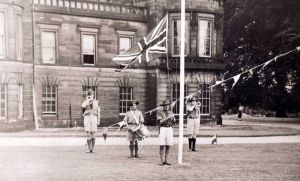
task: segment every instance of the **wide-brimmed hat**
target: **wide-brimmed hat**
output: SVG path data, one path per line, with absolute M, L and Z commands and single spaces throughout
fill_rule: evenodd
M 130 107 L 134 105 L 132 104 L 134 104 L 138 105 L 139 103 L 139 101 L 131 101 L 128 103 L 128 107 L 129 105 Z
M 87 94 L 89 95 L 94 94 L 94 91 L 91 89 L 89 89 Z
M 171 103 L 169 99 L 165 99 L 162 103 L 161 105 L 160 103 L 160 106 L 164 106 L 172 104 Z

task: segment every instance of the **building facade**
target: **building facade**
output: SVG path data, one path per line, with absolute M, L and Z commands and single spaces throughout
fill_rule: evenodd
M 179 65 L 180 21 L 180 1 L 148 0 L 116 0 L 112 1 L 98 0 L 1 0 L 0 6 L 0 123 L 30 126 L 34 126 L 34 112 L 40 127 L 65 127 L 82 125 L 81 104 L 86 95 L 89 88 L 94 89 L 101 106 L 101 125 L 106 126 L 115 123 L 123 118 L 125 112 L 129 109 L 127 102 L 134 99 L 140 102 L 139 108 L 143 113 L 155 108 L 166 98 L 177 100 L 179 96 Z M 222 93 L 220 88 L 208 89 L 209 85 L 215 84 L 224 66 L 222 46 L 223 40 L 223 0 L 186 0 L 186 60 L 185 91 L 186 95 L 202 90 L 198 95 L 202 105 L 201 114 L 204 119 L 208 119 L 221 112 L 222 104 Z M 135 64 L 124 71 L 116 73 L 117 65 L 112 61 L 113 57 L 126 51 L 145 36 L 164 16 L 168 12 L 169 16 L 168 31 L 168 54 L 155 59 L 148 63 Z M 145 115 L 148 124 L 155 124 L 155 115 Z M 174 106 L 174 112 L 179 113 L 178 106 Z

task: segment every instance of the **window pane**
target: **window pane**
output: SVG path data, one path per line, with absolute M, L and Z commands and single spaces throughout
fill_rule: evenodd
M 5 43 L 4 38 L 1 34 L 0 37 L 0 56 L 4 56 L 4 46 L 5 48 L 4 43 Z
M 55 63 L 56 57 L 56 49 L 55 36 L 55 32 L 42 32 L 42 58 L 44 63 Z
M 16 40 L 17 44 L 16 42 L 17 50 L 17 58 L 21 58 L 22 56 L 22 17 L 19 15 L 17 15 L 17 27 Z
M 43 44 L 42 42 L 43 46 L 44 47 L 55 47 L 55 32 L 42 32 L 42 38 Z
M 2 13 L 0 13 L 0 56 L 4 56 L 5 54 L 4 55 L 5 49 L 5 38 L 4 31 L 5 33 L 4 29 L 5 31 L 4 27 L 5 29 L 4 14 Z
M 82 39 L 83 47 L 82 45 L 83 49 L 83 53 L 86 54 L 94 54 L 95 50 L 95 36 L 93 35 L 83 35 L 83 41 Z
M 42 96 L 43 94 L 43 98 L 42 105 L 43 113 L 56 113 L 56 98 L 57 94 L 56 90 L 56 86 L 43 86 L 42 91 L 43 89 Z
M 173 26 L 173 54 L 175 55 L 179 55 L 179 51 L 180 43 L 179 39 L 180 37 L 180 21 L 178 20 L 176 21 L 174 21 Z
M 0 99 L 0 117 L 6 117 L 6 96 L 5 85 L 1 84 L 0 85 L 0 96 L 1 94 Z
M 84 54 L 83 56 L 83 60 L 84 64 L 94 64 L 94 55 L 90 55 Z
M 127 37 L 120 37 L 119 40 L 119 54 L 123 54 L 125 52 L 129 49 L 131 48 L 132 42 L 131 43 L 132 39 L 133 38 Z
M 130 106 L 129 108 L 128 104 L 131 100 L 132 102 L 132 96 L 133 98 L 132 92 L 133 88 L 131 87 L 120 87 L 120 106 L 119 110 L 122 111 L 119 113 L 125 113 L 130 110 Z
M 54 63 L 55 61 L 55 50 L 52 48 L 43 48 L 42 52 L 43 54 L 43 62 L 46 63 Z
M 179 55 L 180 53 L 180 44 L 181 24 L 181 20 L 173 20 L 173 51 L 173 55 Z M 186 21 L 185 26 L 185 53 L 186 55 L 189 54 L 189 21 Z
M 201 106 L 200 113 L 203 114 L 210 114 L 210 91 L 208 87 L 209 87 L 209 84 L 201 83 L 199 85 L 199 89 L 201 89 L 201 93 L 199 99 L 201 102 Z
M 0 11 L 0 35 L 4 35 L 4 30 L 5 24 L 4 17 L 4 13 L 1 13 Z
M 82 42 L 83 62 L 85 64 L 90 64 L 94 65 L 95 63 L 95 35 L 88 35 L 84 34 L 86 35 L 82 35 Z
M 211 56 L 211 40 L 212 32 L 211 34 L 212 28 L 212 21 L 204 20 L 199 20 L 199 55 L 202 56 Z

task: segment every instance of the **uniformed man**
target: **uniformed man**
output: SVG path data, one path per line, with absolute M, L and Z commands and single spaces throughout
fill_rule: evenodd
M 130 143 L 129 147 L 130 151 L 130 155 L 129 158 L 133 158 L 134 157 L 139 158 L 138 149 L 138 142 L 139 136 L 137 133 L 137 132 L 140 127 L 144 122 L 144 118 L 142 112 L 137 109 L 137 107 L 139 103 L 138 101 L 131 101 L 130 103 L 129 101 L 130 111 L 127 112 L 123 120 L 125 123 L 128 129 L 127 135 L 127 139 Z M 134 153 L 135 150 L 135 155 Z
M 160 156 L 160 161 L 159 165 L 171 165 L 168 161 L 168 159 L 170 148 L 174 143 L 173 142 L 173 131 L 172 127 L 175 123 L 175 119 L 174 114 L 170 109 L 171 101 L 170 103 L 169 99 L 165 99 L 162 104 L 159 105 L 163 107 L 163 109 L 158 111 L 157 114 L 157 119 L 160 125 L 159 134 L 159 138 L 160 152 L 159 150 Z
M 96 138 L 95 137 L 95 133 L 97 130 L 97 125 L 101 124 L 100 123 L 100 108 L 98 100 L 95 99 L 94 92 L 92 89 L 89 89 L 88 94 L 86 100 L 83 101 L 82 105 L 81 105 L 84 111 L 83 110 L 84 124 L 85 130 L 87 137 L 87 141 L 88 151 L 89 153 L 93 153 L 94 151 L 95 142 Z

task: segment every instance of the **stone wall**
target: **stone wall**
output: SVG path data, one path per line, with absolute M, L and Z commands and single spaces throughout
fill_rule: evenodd
M 129 30 L 135 32 L 135 42 L 139 41 L 146 33 L 148 31 L 147 26 L 143 23 L 137 22 L 133 22 L 121 20 L 105 19 L 81 16 L 73 16 L 69 15 L 53 14 L 39 12 L 35 14 L 36 23 L 35 26 L 35 54 L 36 52 L 35 63 L 37 64 L 41 64 L 41 50 L 40 33 L 43 26 L 51 25 L 55 25 L 58 30 L 58 53 L 57 51 L 58 57 L 57 61 L 54 65 L 71 66 L 82 66 L 81 55 L 81 47 L 80 28 L 90 28 L 95 29 L 97 37 L 96 48 L 97 48 L 96 61 L 96 67 L 115 67 L 116 65 L 112 61 L 113 57 L 118 54 L 118 40 L 117 29 L 122 30 Z
M 143 112 L 150 108 L 154 107 L 152 98 L 156 96 L 152 92 L 155 92 L 155 86 L 151 85 L 152 81 L 148 81 L 155 79 L 155 74 L 142 70 L 127 70 L 121 73 L 115 73 L 114 69 L 108 68 L 88 68 L 56 66 L 41 66 L 36 66 L 36 88 L 37 108 L 40 122 L 45 126 L 68 126 L 70 117 L 69 112 L 69 103 L 71 104 L 72 120 L 76 120 L 78 125 L 82 124 L 81 109 L 83 80 L 89 79 L 100 84 L 97 86 L 97 95 L 101 108 L 101 118 L 102 126 L 115 123 L 123 119 L 124 115 L 119 114 L 119 87 L 124 84 L 126 85 L 133 86 L 133 98 L 140 102 L 139 109 Z M 42 87 L 47 79 L 50 82 L 55 82 L 58 88 L 57 115 L 48 115 L 42 113 Z

